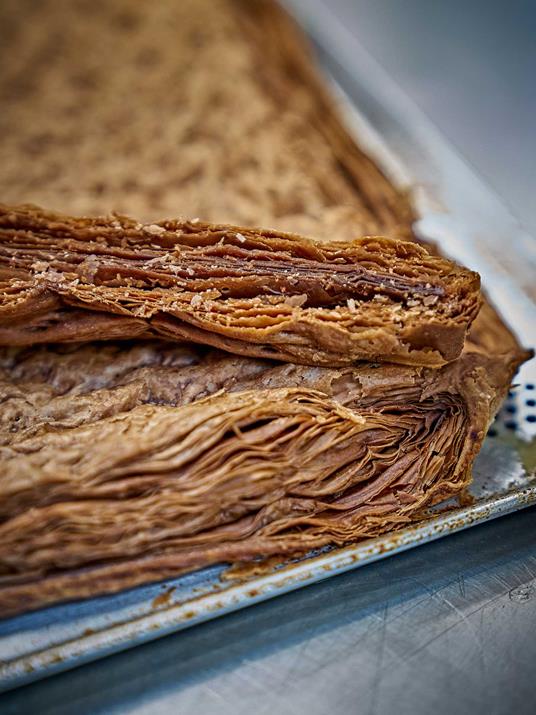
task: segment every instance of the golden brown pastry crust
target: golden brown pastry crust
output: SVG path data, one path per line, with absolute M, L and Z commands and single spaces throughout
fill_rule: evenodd
M 365 359 L 437 367 L 460 356 L 468 327 L 479 310 L 479 276 L 412 243 L 376 237 L 320 244 L 295 235 L 268 230 L 176 220 L 143 225 L 129 218 L 72 218 L 29 206 L 13 207 L 0 205 L 0 344 L 20 345 L 117 337 L 156 336 L 211 345 L 237 354 L 278 359 L 303 364 L 338 366 Z

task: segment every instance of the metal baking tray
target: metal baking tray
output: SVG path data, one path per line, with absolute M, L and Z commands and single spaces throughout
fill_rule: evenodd
M 536 420 L 536 367 L 534 359 L 523 367 L 503 410 L 492 427 L 475 465 L 471 493 L 475 499 L 471 506 L 441 505 L 428 520 L 408 528 L 342 548 L 328 549 L 238 580 L 222 579 L 226 566 L 211 567 L 182 577 L 113 595 L 58 606 L 0 621 L 0 692 L 82 664 L 313 583 L 536 503 Z M 287 0 L 287 4 L 300 19 L 318 46 L 321 62 L 332 84 L 341 110 L 367 150 L 397 183 L 413 187 L 416 207 L 421 217 L 417 230 L 441 244 L 450 254 L 481 272 L 485 284 L 493 285 L 493 294 L 505 317 L 513 324 L 524 345 L 535 345 L 536 306 L 520 286 L 530 287 L 534 271 L 534 245 L 499 201 L 420 113 L 336 20 L 319 0 Z

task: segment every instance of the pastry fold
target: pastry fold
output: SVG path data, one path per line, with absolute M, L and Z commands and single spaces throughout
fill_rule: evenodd
M 0 211 L 0 278 L 4 292 L 0 304 L 0 344 L 25 345 L 40 343 L 154 336 L 209 345 L 240 355 L 272 358 L 305 365 L 343 366 L 366 360 L 438 367 L 459 357 L 466 333 L 480 306 L 479 275 L 410 242 L 369 236 L 349 242 L 316 243 L 296 235 L 269 230 L 203 223 L 198 220 L 171 220 L 145 225 L 123 216 L 104 218 L 72 218 L 29 206 L 1 206 Z
M 521 355 L 510 354 L 494 360 L 471 344 L 459 360 L 439 369 L 364 363 L 338 369 L 300 366 L 231 356 L 221 352 L 152 341 L 142 343 L 2 349 L 0 353 L 0 444 L 0 616 L 60 601 L 108 593 L 216 563 L 306 552 L 313 548 L 373 536 L 421 518 L 423 509 L 461 491 L 470 482 L 471 464 Z

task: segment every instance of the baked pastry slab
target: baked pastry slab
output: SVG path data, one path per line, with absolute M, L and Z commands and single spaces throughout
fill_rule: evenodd
M 366 359 L 437 367 L 460 356 L 466 333 L 480 306 L 479 276 L 413 243 L 376 237 L 361 238 L 350 242 L 317 243 L 295 235 L 275 231 L 204 223 L 199 221 L 170 220 L 145 225 L 125 217 L 87 219 L 64 216 L 33 207 L 0 206 L 0 344 L 22 345 L 51 342 L 156 336 L 211 345 L 241 355 L 275 358 L 295 363 L 336 367 Z
M 0 614 L 7 615 L 60 601 L 112 592 L 215 563 L 305 552 L 313 548 L 373 536 L 421 518 L 423 509 L 463 490 L 470 483 L 471 467 L 493 415 L 521 357 L 506 354 L 493 359 L 470 341 L 460 359 L 439 369 L 365 363 L 337 369 L 293 365 L 228 355 L 217 351 L 150 341 L 130 344 L 118 343 L 28 348 L 3 348 L 0 352 L 0 464 Z
M 458 360 L 436 369 L 368 363 L 337 368 L 301 366 L 227 354 L 207 348 L 151 341 L 1 348 L 0 425 L 0 615 L 4 616 L 62 601 L 116 591 L 218 562 L 299 553 L 311 548 L 376 535 L 421 517 L 424 507 L 463 490 L 469 482 L 473 459 L 519 364 L 528 357 L 488 302 L 484 302 Z M 10 205 L 33 202 L 75 215 L 132 214 L 148 225 L 161 216 L 183 215 L 240 226 L 263 225 L 325 241 L 375 234 L 411 239 L 414 214 L 407 195 L 394 186 L 358 145 L 343 124 L 312 63 L 303 36 L 276 3 L 265 0 L 167 0 L 156 3 L 86 0 L 7 0 L 0 5 L 0 167 L 0 199 Z M 86 333 L 79 314 L 73 339 L 97 338 L 93 313 L 86 311 Z M 124 338 L 126 318 L 108 314 L 107 337 Z M 27 267 L 18 278 L 27 281 Z

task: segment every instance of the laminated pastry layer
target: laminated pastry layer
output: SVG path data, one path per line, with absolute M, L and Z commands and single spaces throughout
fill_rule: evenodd
M 480 306 L 479 276 L 412 243 L 372 236 L 347 242 L 317 243 L 292 234 L 194 221 L 172 220 L 144 225 L 126 217 L 72 218 L 28 206 L 0 206 L 0 283 L 4 293 L 0 301 L 0 344 L 21 345 L 55 341 L 105 340 L 120 337 L 155 336 L 210 345 L 236 354 L 273 358 L 302 364 L 340 366 L 364 359 L 437 367 L 460 356 L 466 333 Z
M 458 492 L 469 483 L 471 463 L 520 358 L 508 354 L 497 360 L 469 347 L 457 362 L 438 369 L 366 364 L 338 369 L 299 366 L 230 356 L 217 351 L 144 341 L 136 343 L 0 350 L 0 394 L 0 614 L 4 616 L 59 601 L 112 592 L 216 563 L 302 553 L 312 548 L 373 536 L 423 517 L 422 509 Z

